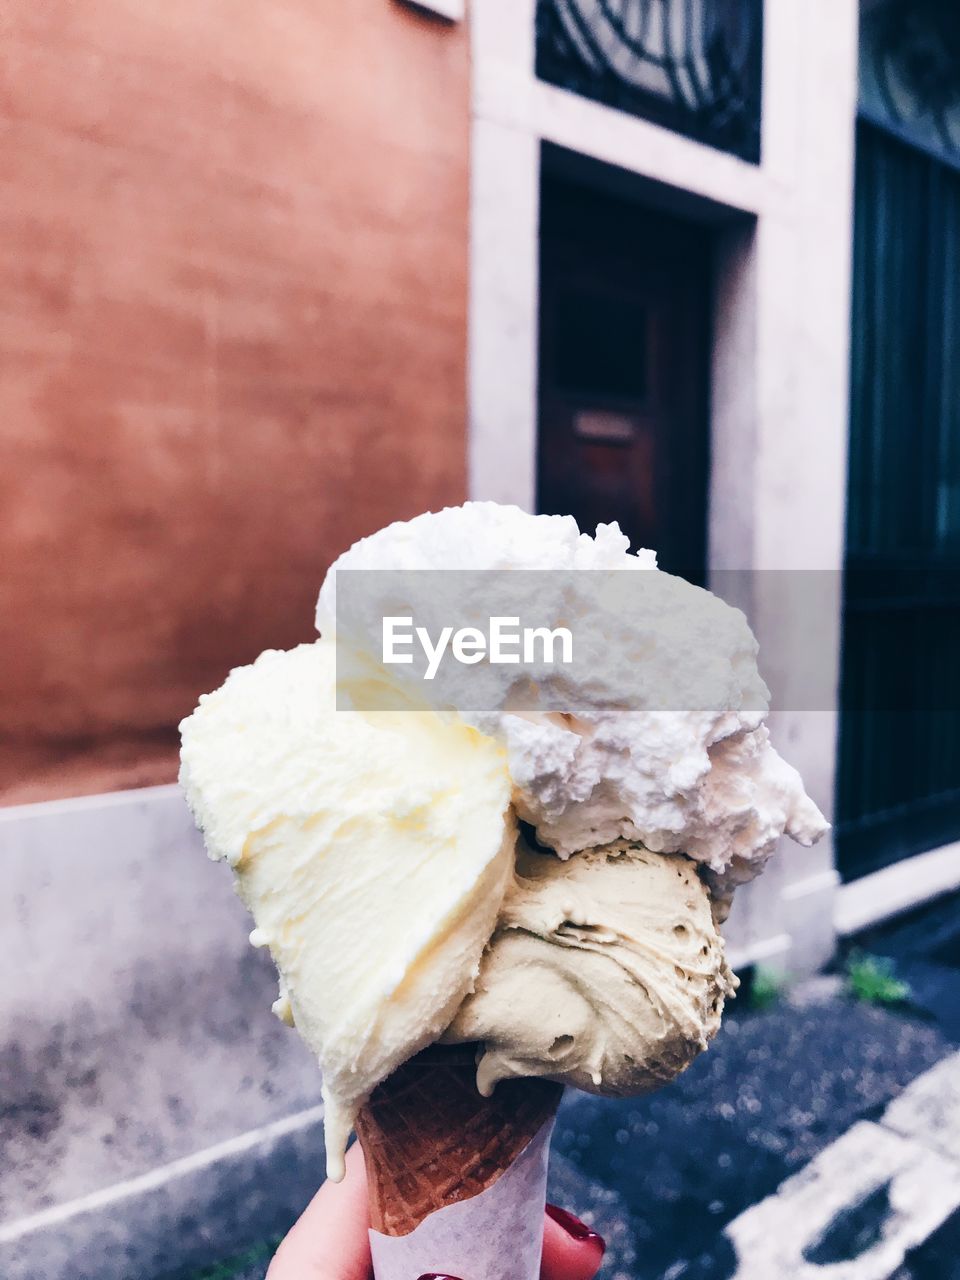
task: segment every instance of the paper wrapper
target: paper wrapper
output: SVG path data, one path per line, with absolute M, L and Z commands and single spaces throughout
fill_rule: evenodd
M 387 1235 L 371 1229 L 370 1236 L 375 1280 L 417 1280 L 423 1273 L 451 1274 L 469 1280 L 537 1280 L 540 1274 L 549 1144 L 556 1117 L 552 1115 L 505 1172 L 481 1193 L 430 1213 L 412 1232 L 403 1236 Z

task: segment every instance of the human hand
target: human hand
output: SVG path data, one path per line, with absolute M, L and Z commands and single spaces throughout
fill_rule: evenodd
M 282 1243 L 268 1271 L 267 1280 L 371 1280 L 372 1274 L 368 1234 L 369 1221 L 366 1179 L 361 1147 L 356 1142 L 346 1157 L 347 1173 L 341 1184 L 325 1183 Z M 602 1238 L 564 1211 L 548 1206 L 545 1224 L 541 1280 L 592 1280 L 600 1265 L 605 1247 Z M 436 1280 L 456 1280 L 451 1277 L 437 1277 Z

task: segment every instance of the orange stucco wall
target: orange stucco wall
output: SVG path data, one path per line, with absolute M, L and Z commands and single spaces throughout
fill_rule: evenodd
M 426 18 L 392 0 L 212 0 L 8 0 L 3 9 L 0 100 L 0 793 L 8 802 L 166 780 L 175 777 L 175 724 L 233 665 L 312 636 L 312 604 L 326 564 L 353 540 L 390 520 L 464 497 L 468 137 L 468 57 L 466 29 Z

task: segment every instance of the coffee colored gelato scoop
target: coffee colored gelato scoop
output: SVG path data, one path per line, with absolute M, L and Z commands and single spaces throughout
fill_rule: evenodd
M 465 999 L 444 1038 L 449 1042 L 481 1041 L 483 1050 L 478 1069 L 479 1090 L 489 1095 L 498 1081 L 512 1077 L 541 1076 L 604 1095 L 634 1095 L 659 1087 L 685 1069 L 719 1029 L 724 1000 L 736 989 L 705 888 L 692 861 L 681 855 L 656 853 L 619 841 L 575 854 L 566 860 L 520 846 L 516 875 L 483 958 L 475 991 Z

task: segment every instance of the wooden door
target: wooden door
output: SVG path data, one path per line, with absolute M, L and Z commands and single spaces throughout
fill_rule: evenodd
M 593 533 L 598 522 L 618 521 L 633 545 L 657 549 L 662 567 L 702 583 L 705 575 L 708 453 L 707 398 L 709 286 L 709 232 L 698 225 L 646 210 L 632 202 L 546 173 L 543 182 L 541 212 L 538 509 L 546 513 L 574 514 L 583 530 Z

